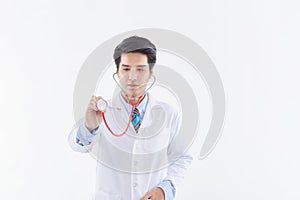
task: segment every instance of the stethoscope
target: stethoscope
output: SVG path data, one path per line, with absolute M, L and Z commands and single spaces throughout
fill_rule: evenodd
M 118 137 L 125 135 L 128 130 L 129 127 L 132 120 L 132 115 L 135 109 L 143 99 L 144 96 L 147 92 L 154 84 L 156 81 L 156 77 L 153 75 L 150 76 L 153 77 L 153 80 L 149 88 L 147 88 L 143 94 L 140 97 L 136 98 L 129 98 L 125 91 L 122 87 L 118 82 L 115 77 L 116 73 L 113 74 L 113 79 L 118 86 L 125 95 L 124 95 L 126 100 L 128 104 L 130 104 L 132 108 L 130 113 L 129 116 L 129 120 L 126 128 L 121 134 L 117 134 L 112 131 L 107 122 L 105 116 L 105 112 L 108 107 L 108 103 L 106 100 L 102 99 L 97 102 L 97 107 L 101 112 L 102 118 L 107 128 L 112 135 Z M 136 90 L 141 87 L 148 84 L 148 83 L 149 82 L 145 83 L 136 88 Z M 134 103 L 130 103 L 130 100 L 136 100 L 137 98 L 137 102 L 133 104 Z

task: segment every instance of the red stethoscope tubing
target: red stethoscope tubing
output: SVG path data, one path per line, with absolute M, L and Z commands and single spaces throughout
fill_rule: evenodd
M 112 131 L 107 122 L 105 117 L 104 112 L 101 112 L 102 118 L 107 128 L 113 136 L 119 137 L 125 135 L 130 125 L 132 118 L 132 114 L 134 111 L 135 107 L 139 104 L 142 99 L 143 96 L 140 96 L 138 99 L 137 103 L 133 104 L 132 105 L 129 101 L 129 99 L 126 94 L 127 103 L 131 105 L 132 107 L 130 114 L 129 120 L 126 128 L 121 134 L 117 134 Z

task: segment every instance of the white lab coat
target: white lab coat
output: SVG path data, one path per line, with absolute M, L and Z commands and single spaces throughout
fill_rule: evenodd
M 121 137 L 115 137 L 109 132 L 103 122 L 102 122 L 95 137 L 91 135 L 82 122 L 77 132 L 73 131 L 69 137 L 71 146 L 75 151 L 84 152 L 89 152 L 97 161 L 95 200 L 139 200 L 146 192 L 155 187 L 163 180 L 171 180 L 176 189 L 183 178 L 188 165 L 192 162 L 192 157 L 175 139 L 179 131 L 181 119 L 175 109 L 168 104 L 156 100 L 153 96 L 149 94 L 149 101 L 138 133 L 137 135 L 131 123 L 127 133 Z M 125 128 L 128 122 L 128 114 L 124 107 L 120 99 L 115 101 L 109 101 L 110 106 L 123 109 L 107 109 L 105 115 L 108 123 L 112 130 L 117 133 L 121 133 Z M 76 143 L 76 134 L 79 133 L 93 142 L 89 145 L 81 146 Z M 123 120 L 116 121 L 116 117 Z

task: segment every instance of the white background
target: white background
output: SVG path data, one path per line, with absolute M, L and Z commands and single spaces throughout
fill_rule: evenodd
M 18 199 L 70 199 L 74 200 L 91 199 L 94 191 L 96 161 L 86 154 L 73 152 L 67 142 L 67 137 L 73 125 L 73 91 L 76 78 L 82 64 L 91 52 L 104 41 L 122 32 L 134 29 L 151 27 L 169 29 L 184 34 L 199 44 L 208 54 L 216 65 L 224 84 L 227 101 L 226 121 L 221 139 L 212 153 L 204 160 L 195 159 L 187 174 L 185 181 L 178 192 L 178 199 L 198 199 L 213 200 L 224 199 L 237 200 L 270 199 L 274 200 L 291 199 L 299 199 L 300 174 L 299 115 L 300 111 L 299 76 L 299 50 L 300 46 L 299 7 L 297 1 L 260 0 L 164 1 L 86 1 L 15 1 L 1 0 L 0 7 L 0 122 L 0 193 L 1 199 L 13 200 Z

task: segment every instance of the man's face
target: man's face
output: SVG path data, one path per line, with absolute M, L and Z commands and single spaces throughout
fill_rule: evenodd
M 150 71 L 148 62 L 147 57 L 146 55 L 139 53 L 126 53 L 121 55 L 121 60 L 119 66 L 119 70 L 117 71 L 120 81 L 120 83 L 123 89 L 130 98 L 137 98 L 144 94 L 146 88 L 146 84 L 149 80 L 153 72 L 153 70 Z

